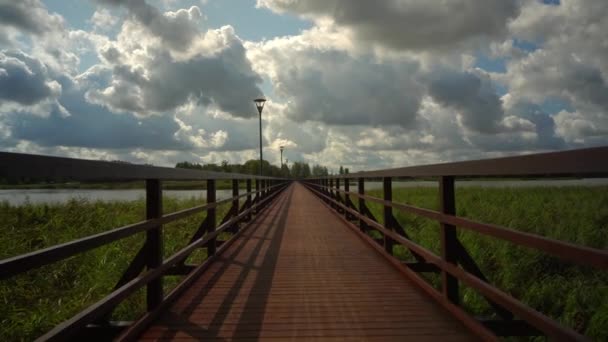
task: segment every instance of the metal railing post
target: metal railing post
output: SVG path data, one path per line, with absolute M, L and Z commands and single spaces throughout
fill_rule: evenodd
M 207 203 L 216 203 L 216 180 L 207 180 Z M 207 210 L 208 223 L 207 232 L 210 233 L 214 232 L 217 224 L 216 219 L 216 208 L 214 207 Z M 213 238 L 208 242 L 207 247 L 207 252 L 208 256 L 214 255 L 216 251 L 216 238 Z
M 261 198 L 261 191 L 260 193 L 261 185 L 261 181 L 260 179 L 256 179 L 255 182 L 256 193 L 255 202 L 256 205 L 260 202 Z M 259 207 L 256 207 L 256 208 L 255 212 L 256 216 L 259 211 Z
M 331 204 L 330 202 L 331 207 L 335 209 L 336 207 L 335 203 L 334 205 L 335 198 L 333 189 L 334 183 L 333 179 L 330 178 L 329 181 L 328 189 L 330 198 L 332 199 Z
M 456 266 L 458 249 L 457 235 L 455 226 L 449 224 L 441 223 L 441 255 L 443 260 Z M 445 214 L 451 215 L 455 215 L 455 201 L 454 178 L 450 176 L 442 176 L 440 179 L 439 189 L 440 211 Z M 451 302 L 455 304 L 459 304 L 459 286 L 457 278 L 449 274 L 445 271 L 442 271 L 442 287 L 443 295 Z
M 364 195 L 365 193 L 365 182 L 364 178 L 358 178 L 358 194 L 360 195 Z M 358 203 L 359 210 L 358 210 L 361 215 L 365 215 L 365 210 L 364 212 L 365 204 L 365 199 L 359 196 Z M 368 229 L 367 228 L 365 221 L 361 218 L 359 220 L 359 226 L 361 231 L 364 232 Z
M 346 193 L 345 194 L 345 204 L 347 208 L 351 208 L 350 203 L 351 203 L 350 199 L 350 195 L 348 193 L 350 190 L 349 183 L 349 179 L 345 178 L 344 181 L 344 189 Z M 348 211 L 345 210 L 345 217 L 348 221 L 351 217 L 351 216 Z
M 342 195 L 341 197 L 340 188 L 340 178 L 336 178 L 335 186 L 336 188 L 335 195 L 335 199 L 337 203 L 336 208 L 336 209 L 340 214 L 342 212 L 342 208 L 338 205 L 341 201 Z
M 251 179 L 248 178 L 246 181 L 247 200 L 248 205 L 249 203 L 249 207 L 253 206 L 251 193 L 252 191 L 252 183 Z M 250 211 L 248 215 L 247 216 L 247 221 L 251 221 L 252 216 Z
M 146 243 L 147 253 L 146 264 L 148 269 L 153 269 L 159 267 L 163 261 L 163 252 L 162 225 L 159 225 L 147 231 L 146 236 Z M 146 179 L 146 220 L 162 218 L 162 192 L 161 181 L 157 179 Z M 147 302 L 147 311 L 152 311 L 158 307 L 162 301 L 163 297 L 163 278 L 161 276 L 148 283 L 146 300 Z
M 387 229 L 393 231 L 394 229 L 393 219 L 392 206 L 384 205 L 383 208 L 383 212 L 384 224 Z M 383 177 L 383 199 L 386 201 L 392 202 L 392 177 Z M 384 234 L 384 247 L 385 251 L 391 255 L 393 255 L 393 250 L 394 240 Z
M 239 183 L 238 179 L 233 179 L 232 182 L 232 194 L 233 198 L 239 196 Z M 234 209 L 233 216 L 234 217 L 238 216 L 239 214 L 239 207 L 240 203 L 239 197 L 235 199 L 234 198 L 232 204 Z M 237 232 L 239 229 L 239 222 L 235 222 L 234 227 L 234 232 Z

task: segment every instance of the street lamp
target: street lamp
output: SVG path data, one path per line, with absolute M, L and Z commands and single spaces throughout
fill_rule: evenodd
M 284 146 L 280 146 L 281 162 L 281 168 L 282 170 L 283 162 L 283 154 Z
M 259 136 L 260 142 L 259 146 L 260 152 L 260 164 L 259 168 L 260 176 L 264 175 L 263 174 L 263 166 L 262 162 L 263 162 L 262 141 L 262 119 L 261 117 L 264 106 L 266 99 L 262 98 L 258 98 L 253 100 L 259 113 Z

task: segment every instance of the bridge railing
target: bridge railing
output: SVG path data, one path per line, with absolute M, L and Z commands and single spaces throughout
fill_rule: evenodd
M 77 336 L 87 336 L 86 330 L 99 334 L 100 327 L 107 330 L 100 333 L 115 332 L 108 319 L 116 306 L 145 285 L 147 313 L 128 328 L 127 334 L 134 334 L 157 316 L 189 286 L 213 260 L 216 254 L 230 245 L 239 234 L 239 223 L 249 221 L 269 204 L 289 183 L 283 179 L 257 176 L 149 166 L 110 162 L 0 152 L 0 179 L 19 181 L 23 179 L 87 181 L 122 181 L 145 180 L 146 219 L 140 222 L 112 229 L 90 236 L 5 259 L 0 261 L 0 281 L 25 272 L 51 264 L 140 233 L 146 233 L 145 242 L 111 292 L 105 297 L 40 337 L 40 340 L 63 340 Z M 179 181 L 206 180 L 206 204 L 163 215 L 162 183 L 166 180 Z M 206 211 L 205 218 L 186 246 L 168 258 L 163 259 L 163 225 Z M 217 180 L 232 181 L 232 197 L 221 200 L 216 200 L 216 184 Z M 186 277 L 170 293 L 163 293 L 163 277 L 167 275 L 182 275 Z M 184 264 L 190 255 L 199 248 L 207 248 L 207 259 L 197 266 Z M 232 204 L 226 215 L 217 225 L 216 208 L 223 204 Z M 218 241 L 218 236 L 226 231 L 234 234 L 228 241 Z M 246 183 L 246 193 L 239 194 L 239 181 Z M 251 189 L 255 181 L 255 190 Z
M 475 290 L 486 299 L 501 319 L 478 321 L 483 324 L 470 324 L 471 328 L 478 330 L 483 326 L 497 334 L 505 336 L 522 335 L 545 335 L 554 340 L 585 340 L 584 336 L 533 309 L 491 284 L 457 237 L 457 229 L 463 229 L 549 254 L 567 261 L 593 267 L 603 271 L 608 270 L 608 251 L 586 247 L 504 227 L 457 216 L 455 205 L 455 179 L 481 177 L 520 178 L 525 177 L 544 178 L 567 177 L 603 178 L 608 176 L 608 147 L 586 149 L 492 159 L 401 168 L 357 173 L 305 180 L 305 184 L 330 206 L 344 216 L 349 225 L 357 228 L 365 239 L 387 256 L 393 255 L 393 245 L 399 244 L 407 248 L 418 261 L 402 263 L 395 258 L 388 259 L 400 266 L 423 289 L 466 323 L 471 319 L 460 307 L 459 284 L 463 284 Z M 439 210 L 432 210 L 392 201 L 392 180 L 413 178 L 436 179 L 438 183 Z M 393 216 L 393 209 L 398 210 L 436 221 L 440 224 L 440 256 L 408 238 L 407 230 Z M 383 198 L 365 195 L 365 182 L 370 179 L 382 181 Z M 420 273 L 431 272 L 441 275 L 441 293 L 420 277 Z M 375 202 L 383 206 L 383 224 L 379 223 L 367 206 L 366 202 Z M 384 237 L 374 240 L 367 232 L 375 230 Z M 350 182 L 357 180 L 358 191 L 350 191 Z M 357 206 L 352 202 L 352 198 L 359 200 Z

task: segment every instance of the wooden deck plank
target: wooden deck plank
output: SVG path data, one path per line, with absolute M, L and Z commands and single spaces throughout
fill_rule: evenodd
M 268 215 L 248 229 L 172 306 L 169 310 L 141 336 L 140 340 L 275 340 L 296 339 L 313 340 L 400 341 L 405 339 L 420 341 L 461 341 L 478 340 L 465 327 L 420 290 L 344 225 L 339 219 L 312 194 L 301 185 L 294 184 L 270 207 Z

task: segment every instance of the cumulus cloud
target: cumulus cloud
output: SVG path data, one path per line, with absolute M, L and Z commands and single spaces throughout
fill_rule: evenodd
M 515 38 L 533 42 L 538 46 L 535 50 L 522 57 L 512 59 L 507 65 L 507 73 L 496 78 L 507 86 L 512 97 L 539 105 L 556 100 L 565 102 L 568 106 L 554 116 L 557 134 L 571 144 L 597 144 L 599 137 L 608 133 L 608 100 L 606 96 L 608 92 L 608 46 L 605 33 L 608 29 L 608 8 L 603 0 L 564 0 L 557 6 L 551 6 L 538 2 L 526 2 L 521 15 L 510 24 L 510 30 Z
M 0 44 L 11 45 L 14 50 L 0 52 L 0 145 L 4 150 L 132 161 L 168 165 L 185 160 L 200 162 L 241 161 L 257 157 L 258 135 L 257 113 L 250 99 L 261 96 L 261 85 L 271 88 L 263 118 L 264 156 L 273 163 L 279 163 L 279 146 L 286 146 L 284 158 L 360 170 L 596 145 L 608 143 L 608 101 L 608 66 L 605 40 L 607 8 L 602 0 L 562 0 L 560 6 L 547 6 L 540 1 L 468 0 L 437 1 L 389 0 L 380 2 L 328 0 L 258 0 L 258 5 L 280 13 L 289 12 L 312 20 L 315 26 L 296 35 L 245 43 L 231 26 L 203 30 L 204 15 L 197 5 L 180 9 L 181 2 L 159 2 L 166 5 L 162 10 L 143 0 L 97 0 L 100 5 L 89 20 L 94 32 L 66 27 L 61 16 L 49 13 L 38 0 L 0 1 Z M 507 72 L 483 70 L 487 63 L 504 63 Z M 79 64 L 81 58 L 89 63 L 93 53 L 99 59 L 84 72 Z M 556 99 L 565 107 L 552 111 L 546 107 Z M 535 47 L 531 51 L 519 43 Z
M 39 0 L 22 0 L 18 1 L 4 0 L 0 0 L 0 27 L 12 27 L 38 35 L 61 28 L 63 25 L 63 18 L 56 14 L 50 14 Z
M 462 124 L 468 128 L 477 132 L 484 133 L 497 133 L 501 128 L 501 122 L 504 115 L 501 102 L 489 78 L 469 72 L 442 71 L 432 75 L 429 87 L 429 92 L 432 97 L 440 103 L 456 110 L 460 113 Z
M 198 8 L 163 13 L 143 1 L 129 1 L 125 3 L 136 20 L 126 20 L 118 34 L 117 40 L 98 44 L 99 58 L 105 62 L 105 67 L 96 69 L 99 74 L 109 75 L 110 79 L 106 85 L 98 84 L 87 92 L 87 100 L 102 105 L 116 112 L 125 111 L 132 112 L 139 116 L 157 115 L 174 110 L 192 100 L 206 107 L 215 107 L 236 117 L 250 117 L 255 113 L 251 109 L 251 100 L 262 95 L 257 85 L 262 82 L 260 76 L 252 70 L 251 65 L 245 54 L 243 43 L 230 26 L 204 32 L 200 32 L 192 22 L 193 18 L 200 15 Z M 175 49 L 182 51 L 176 54 Z
M 285 112 L 289 119 L 300 122 L 315 121 L 337 125 L 399 125 L 405 127 L 414 127 L 422 89 L 416 78 L 419 68 L 418 63 L 413 60 L 403 60 L 392 63 L 381 63 L 374 61 L 373 56 L 353 56 L 346 51 L 320 48 L 312 41 L 295 38 L 278 38 L 273 41 L 251 48 L 250 56 L 258 68 L 270 69 L 271 78 L 278 96 L 284 98 L 287 105 Z
M 508 22 L 519 14 L 519 1 L 511 0 L 457 0 L 437 2 L 433 1 L 403 0 L 371 1 L 319 0 L 258 0 L 258 6 L 262 6 L 280 13 L 291 12 L 315 20 L 330 19 L 340 26 L 352 31 L 359 40 L 400 50 L 425 49 L 447 49 L 464 44 L 501 37 L 506 34 Z
M 170 11 L 163 13 L 157 8 L 149 4 L 144 0 L 129 0 L 125 1 L 119 0 L 97 0 L 102 3 L 106 3 L 118 6 L 123 6 L 127 8 L 130 16 L 139 23 L 148 29 L 151 34 L 160 38 L 164 44 L 174 49 L 180 50 L 184 50 L 190 47 L 194 38 L 200 34 L 197 26 L 198 22 L 202 17 L 199 7 L 193 6 L 188 9 L 180 9 L 174 12 Z
M 61 86 L 55 81 L 50 79 L 46 67 L 38 60 L 20 51 L 8 51 L 4 50 L 0 52 L 0 104 L 4 101 L 9 101 L 18 103 L 24 105 L 33 105 L 42 101 L 50 97 L 54 97 L 61 93 Z
M 103 8 L 95 11 L 89 20 L 89 21 L 93 26 L 95 30 L 102 31 L 106 31 L 114 27 L 118 22 L 118 17 L 112 14 L 110 10 Z

